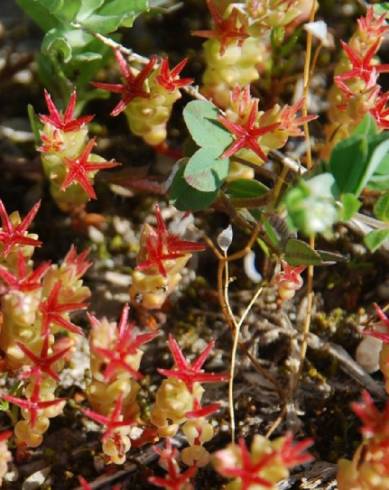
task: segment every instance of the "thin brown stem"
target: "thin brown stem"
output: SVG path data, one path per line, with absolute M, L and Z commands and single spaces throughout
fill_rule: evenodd
M 275 207 L 280 193 L 283 185 L 285 182 L 285 180 L 289 171 L 288 167 L 284 166 L 281 171 L 279 175 L 273 190 L 272 195 L 272 206 Z
M 303 325 L 303 337 L 300 354 L 299 367 L 293 385 L 293 389 L 297 388 L 298 381 L 302 372 L 306 355 L 308 342 L 308 338 L 312 316 L 313 302 L 314 295 L 313 288 L 314 267 L 310 265 L 307 270 L 307 309 Z M 311 32 L 307 32 L 306 49 L 306 55 L 304 69 L 304 101 L 303 112 L 304 116 L 308 116 L 308 101 L 310 82 L 312 74 L 311 65 L 313 36 Z M 304 131 L 307 149 L 306 156 L 306 161 L 307 169 L 309 170 L 313 167 L 312 156 L 312 151 L 309 127 L 308 121 L 304 123 Z M 313 3 L 310 15 L 310 22 L 314 22 L 316 10 L 316 5 L 314 1 Z M 309 244 L 314 250 L 315 244 L 315 240 L 313 236 L 309 240 Z
M 239 343 L 240 330 L 242 325 L 254 304 L 261 293 L 264 287 L 260 286 L 252 298 L 250 302 L 243 313 L 239 321 L 235 326 L 233 345 L 231 356 L 230 374 L 229 385 L 229 405 L 230 409 L 231 429 L 231 434 L 232 442 L 235 442 L 235 424 L 234 401 L 234 395 L 233 397 L 234 387 L 235 367 L 236 363 L 237 351 Z M 226 288 L 225 293 L 228 294 L 228 285 L 227 280 L 228 262 L 226 265 Z M 233 318 L 233 316 L 231 310 L 231 314 Z

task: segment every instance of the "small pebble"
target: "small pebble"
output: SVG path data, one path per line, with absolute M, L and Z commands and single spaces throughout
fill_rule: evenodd
M 379 367 L 379 356 L 382 346 L 382 341 L 373 337 L 368 336 L 363 338 L 356 350 L 355 356 L 356 360 L 369 374 L 378 371 Z
M 88 231 L 89 238 L 95 243 L 104 243 L 104 234 L 94 226 L 89 226 Z

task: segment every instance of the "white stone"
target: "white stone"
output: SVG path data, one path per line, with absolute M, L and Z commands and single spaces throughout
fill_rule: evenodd
M 367 373 L 373 373 L 379 369 L 379 356 L 382 346 L 382 341 L 370 336 L 365 336 L 357 347 L 355 357 L 357 362 L 364 368 Z

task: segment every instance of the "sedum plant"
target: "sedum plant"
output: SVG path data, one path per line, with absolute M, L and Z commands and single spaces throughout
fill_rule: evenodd
M 132 304 L 141 306 L 146 309 L 160 309 L 168 296 L 177 286 L 181 278 L 181 271 L 190 259 L 193 252 L 204 250 L 204 245 L 184 240 L 173 234 L 169 233 L 158 206 L 156 206 L 155 211 L 157 224 L 156 229 L 147 224 L 142 227 L 139 252 L 137 258 L 137 265 L 132 275 L 132 282 L 130 290 Z
M 99 82 L 94 83 L 95 87 L 115 93 L 121 94 L 121 99 L 111 112 L 111 116 L 116 116 L 124 111 L 131 131 L 136 135 L 143 138 L 146 143 L 152 146 L 159 146 L 165 142 L 167 135 L 167 123 L 170 117 L 174 103 L 181 97 L 180 88 L 187 86 L 193 81 L 189 78 L 180 79 L 180 73 L 186 65 L 186 58 L 170 70 L 167 58 L 160 59 L 158 68 L 154 69 L 158 59 L 154 55 L 143 69 L 139 71 L 129 67 L 121 52 L 116 50 L 115 55 L 123 80 L 123 84 L 114 84 Z
M 213 31 L 195 31 L 193 35 L 209 38 L 203 45 L 206 68 L 203 77 L 203 93 L 221 107 L 227 107 L 229 103 L 229 93 L 236 86 L 244 87 L 259 78 L 258 66 L 266 61 L 268 54 L 265 49 L 258 49 L 258 39 L 249 35 L 247 14 L 234 6 L 228 6 L 224 12 L 220 11 L 212 0 L 208 0 L 207 3 L 211 13 L 214 25 Z
M 298 112 L 303 108 L 304 98 L 292 106 L 286 105 L 282 108 L 278 105 L 267 111 L 259 111 L 259 99 L 250 97 L 250 89 L 247 85 L 242 90 L 237 87 L 233 90 L 231 97 L 231 107 L 226 111 L 226 115 L 220 115 L 218 119 L 223 126 L 232 134 L 234 141 L 223 153 L 220 158 L 230 158 L 230 166 L 228 180 L 232 181 L 242 178 L 253 178 L 254 172 L 246 166 L 234 160 L 234 155 L 254 165 L 261 165 L 267 160 L 269 151 L 284 147 L 290 136 L 304 136 L 300 126 L 316 118 L 316 116 L 298 116 Z
M 0 347 L 4 355 L 5 366 L 9 371 L 17 373 L 23 381 L 19 390 L 25 398 L 9 394 L 2 394 L 5 400 L 20 407 L 22 418 L 15 426 L 16 441 L 19 446 L 35 447 L 41 445 L 43 433 L 47 431 L 50 419 L 62 412 L 65 400 L 56 398 L 55 393 L 59 380 L 59 373 L 78 336 L 83 331 L 70 320 L 70 313 L 86 308 L 85 300 L 90 296 L 90 290 L 84 286 L 81 278 L 91 264 L 87 260 L 87 251 L 78 255 L 73 246 L 60 266 L 44 263 L 34 269 L 32 258 L 34 248 L 41 245 L 37 236 L 28 233 L 28 228 L 38 211 L 40 203 L 36 204 L 22 221 L 18 213 L 7 214 L 4 204 L 0 201 L 0 213 L 2 224 L 0 239 L 2 245 L 0 275 L 6 289 L 1 301 L 2 315 L 2 326 L 0 336 Z M 70 336 L 64 340 L 60 340 L 59 336 L 66 333 Z
M 0 200 L 0 213 L 2 224 L 0 231 L 1 254 L 0 276 L 6 290 L 2 297 L 2 327 L 0 335 L 0 348 L 5 355 L 4 362 L 7 370 L 17 373 L 21 381 L 16 393 L 2 393 L 3 399 L 21 409 L 21 418 L 15 426 L 16 443 L 19 449 L 39 446 L 49 426 L 49 419 L 61 414 L 66 400 L 55 395 L 60 379 L 60 372 L 70 358 L 82 329 L 71 321 L 70 314 L 85 307 L 91 291 L 83 284 L 82 277 L 91 264 L 87 259 L 88 249 L 78 255 L 73 245 L 60 265 L 44 263 L 34 269 L 32 259 L 34 248 L 42 245 L 37 236 L 27 231 L 39 209 L 38 202 L 23 220 L 17 212 L 9 215 Z M 102 438 L 103 451 L 108 462 L 122 465 L 131 446 L 131 427 L 143 427 L 137 397 L 140 387 L 138 383 L 142 377 L 139 368 L 143 353 L 140 346 L 155 339 L 159 332 L 138 333 L 133 322 L 128 321 L 129 305 L 124 308 L 118 325 L 89 314 L 91 329 L 89 340 L 91 364 L 91 379 L 86 391 L 91 408 L 81 409 L 85 415 L 104 427 Z M 174 434 L 181 424 L 190 445 L 183 453 L 183 460 L 192 466 L 202 466 L 208 462 L 209 454 L 202 446 L 213 437 L 213 426 L 205 419 L 219 408 L 218 403 L 201 407 L 202 383 L 226 380 L 225 375 L 203 373 L 202 366 L 214 345 L 212 341 L 193 364 L 186 361 L 172 336 L 168 342 L 176 362 L 177 369 L 159 371 L 169 378 L 160 385 L 150 419 L 162 437 Z M 141 268 L 157 267 L 153 273 L 168 277 L 177 258 L 181 259 L 183 250 L 185 263 L 191 251 L 204 249 L 202 245 L 182 240 L 169 233 L 157 207 L 157 233 L 153 231 L 147 242 L 147 255 Z M 164 253 L 164 247 L 168 247 L 170 255 Z
M 208 414 L 209 407 L 201 408 L 201 401 L 204 390 L 201 383 L 211 383 L 224 381 L 228 378 L 226 374 L 205 373 L 202 368 L 214 345 L 212 340 L 194 361 L 190 363 L 184 356 L 176 340 L 170 334 L 168 345 L 175 363 L 174 369 L 158 369 L 159 373 L 168 378 L 163 381 L 156 394 L 156 400 L 151 413 L 151 421 L 158 428 L 158 432 L 161 436 L 168 437 L 174 436 L 181 425 L 185 424 L 183 428 L 184 433 L 188 433 L 190 439 L 194 445 L 201 445 L 201 438 L 193 437 L 193 433 L 200 432 L 203 425 L 207 432 L 213 432 L 208 423 L 202 417 Z M 186 423 L 199 417 L 201 420 L 194 423 Z M 210 413 L 218 408 L 212 405 Z M 196 423 L 200 424 L 196 428 Z
M 48 115 L 40 115 L 40 119 L 44 126 L 40 132 L 41 146 L 37 149 L 40 151 L 44 172 L 49 181 L 51 195 L 59 207 L 64 211 L 70 211 L 85 205 L 89 199 L 96 199 L 96 194 L 93 187 L 94 178 L 98 171 L 120 165 L 113 160 L 107 161 L 92 152 L 96 144 L 96 139 L 88 139 L 88 133 L 87 124 L 95 117 L 90 115 L 74 119 L 74 113 L 76 102 L 76 91 L 74 90 L 71 95 L 66 110 L 62 114 L 54 104 L 49 93 L 45 90 L 45 98 L 49 113 Z
M 83 411 L 87 416 L 109 428 L 111 423 L 112 430 L 104 432 L 102 439 L 104 453 L 109 461 L 118 464 L 122 464 L 131 445 L 129 434 L 130 426 L 135 423 L 139 417 L 139 407 L 137 401 L 137 395 L 140 388 L 138 382 L 142 377 L 139 368 L 143 353 L 140 346 L 153 340 L 158 332 L 140 334 L 135 333 L 135 325 L 128 321 L 129 308 L 127 304 L 123 309 L 121 317 L 118 325 L 111 323 L 106 319 L 99 320 L 90 314 L 90 320 L 92 328 L 89 341 L 91 356 L 91 369 L 92 379 L 87 389 L 87 394 L 89 402 L 95 412 L 88 409 Z M 122 416 L 124 421 L 131 421 L 125 423 L 119 420 Z
M 342 41 L 343 54 L 335 70 L 334 84 L 330 91 L 329 98 L 330 105 L 329 112 L 330 123 L 327 127 L 327 140 L 323 153 L 327 157 L 336 144 L 352 133 L 366 114 L 370 113 L 377 123 L 378 127 L 382 130 L 389 127 L 387 107 L 388 96 L 381 88 L 378 82 L 378 78 L 381 73 L 389 72 L 389 65 L 379 64 L 376 60 L 376 56 L 383 42 L 385 34 L 389 28 L 385 19 L 385 14 L 378 16 L 373 7 L 369 7 L 365 16 L 358 19 L 358 28 L 348 43 Z
M 206 0 L 212 17 L 213 25 L 213 30 L 196 31 L 192 34 L 209 39 L 203 45 L 206 68 L 204 73 L 202 90 L 205 95 L 221 108 L 227 108 L 230 104 L 229 94 L 236 87 L 242 88 L 257 80 L 270 59 L 270 31 L 276 29 L 283 28 L 293 22 L 300 21 L 309 15 L 314 0 L 299 0 L 291 2 L 289 0 L 234 2 L 224 2 L 218 7 L 213 0 Z
M 376 408 L 372 399 L 368 392 L 364 391 L 362 396 L 363 398 L 361 402 L 352 404 L 353 410 L 363 423 L 362 430 L 363 440 L 359 447 L 355 452 L 352 460 L 340 459 L 338 465 L 337 481 L 339 490 L 364 490 L 366 489 L 383 490 L 387 488 L 389 484 L 388 465 L 387 461 L 389 405 L 381 412 Z
M 288 477 L 289 469 L 312 460 L 312 456 L 304 451 L 313 444 L 311 439 L 305 439 L 294 444 L 292 434 L 288 433 L 286 436 L 270 441 L 264 437 L 257 434 L 254 438 L 249 451 L 243 438 L 237 444 L 231 444 L 226 448 L 215 453 L 213 457 L 213 461 L 216 471 L 226 478 L 233 480 L 225 486 L 226 490 L 262 490 L 267 489 L 276 490 L 280 481 Z
M 377 409 L 369 392 L 364 389 L 361 401 L 352 403 L 352 409 L 363 424 L 361 430 L 363 439 L 354 454 L 352 460 L 343 458 L 338 461 L 338 468 L 337 479 L 339 490 L 363 490 L 367 489 L 383 490 L 389 486 L 388 460 L 389 426 L 389 401 L 381 412 Z M 373 328 L 367 329 L 363 333 L 383 342 L 379 358 L 379 365 L 385 380 L 385 388 L 388 393 L 388 334 L 389 320 L 380 307 L 374 304 L 379 321 Z
M 178 460 L 179 454 L 178 450 L 174 448 L 170 440 L 171 439 L 166 439 L 166 445 L 163 449 L 155 448 L 155 452 L 159 455 L 159 464 L 166 472 L 165 477 L 153 476 L 149 478 L 149 482 L 158 487 L 168 490 L 193 490 L 193 486 L 191 480 L 195 475 L 197 470 L 195 466 L 191 466 L 184 471 L 180 471 Z
M 273 280 L 278 292 L 279 297 L 281 301 L 289 300 L 294 297 L 296 291 L 300 289 L 304 283 L 301 273 L 305 270 L 306 266 L 290 266 L 287 262 L 283 261 L 281 262 L 282 270 L 275 275 Z

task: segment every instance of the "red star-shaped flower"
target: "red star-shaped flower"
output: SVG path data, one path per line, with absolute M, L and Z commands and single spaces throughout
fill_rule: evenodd
M 106 416 L 89 409 L 81 409 L 82 412 L 88 417 L 101 425 L 106 426 L 102 436 L 102 440 L 104 441 L 110 437 L 114 433 L 116 429 L 127 426 L 133 425 L 135 421 L 132 419 L 123 420 L 122 412 L 123 400 L 123 393 L 121 393 L 117 399 L 114 407 L 110 415 Z
M 40 400 L 40 395 L 41 381 L 39 377 L 35 382 L 33 388 L 32 392 L 30 397 L 25 399 L 19 398 L 12 395 L 2 395 L 2 397 L 9 402 L 18 406 L 22 409 L 28 411 L 30 415 L 31 428 L 34 427 L 37 420 L 38 414 L 39 411 L 53 406 L 63 402 L 65 399 L 44 400 Z
M 352 96 L 354 94 L 345 82 L 354 78 L 358 78 L 365 82 L 366 86 L 366 89 L 370 89 L 374 87 L 379 73 L 389 72 L 389 65 L 380 64 L 376 65 L 372 64 L 372 60 L 378 49 L 380 41 L 378 41 L 370 47 L 364 56 L 362 56 L 358 53 L 349 45 L 341 40 L 342 46 L 348 58 L 352 65 L 352 69 L 339 75 L 334 78 L 336 84 L 343 93 L 348 97 Z
M 90 122 L 94 117 L 92 114 L 75 119 L 73 116 L 77 98 L 76 90 L 73 91 L 70 97 L 68 105 L 63 114 L 59 111 L 53 102 L 51 97 L 47 90 L 44 90 L 44 94 L 49 113 L 49 115 L 39 115 L 41 122 L 45 124 L 51 124 L 56 128 L 65 132 L 75 131 L 79 129 L 84 125 Z
M 62 151 L 64 142 L 60 130 L 55 128 L 50 134 L 46 134 L 42 130 L 40 133 L 41 145 L 36 150 L 42 153 L 56 153 Z
M 266 161 L 267 157 L 263 150 L 258 143 L 258 138 L 263 135 L 273 131 L 281 125 L 278 123 L 260 127 L 256 127 L 256 121 L 258 113 L 258 100 L 254 98 L 247 121 L 244 125 L 237 124 L 231 121 L 224 116 L 219 116 L 219 120 L 223 125 L 227 129 L 235 136 L 235 140 L 228 149 L 224 151 L 220 158 L 229 158 L 243 148 L 250 149 L 259 156 L 262 160 Z
M 170 253 L 178 253 L 182 254 L 195 252 L 197 251 L 201 251 L 205 249 L 205 245 L 200 243 L 190 242 L 192 241 L 181 240 L 177 235 L 169 233 L 169 232 L 163 219 L 160 209 L 158 205 L 155 206 L 155 211 L 157 223 L 157 233 L 164 243 Z
M 366 16 L 362 17 L 357 20 L 360 30 L 366 34 L 369 38 L 380 37 L 389 29 L 389 26 L 386 21 L 386 15 L 376 16 L 375 11 L 373 6 L 369 6 L 367 10 Z
M 283 270 L 276 275 L 274 279 L 275 283 L 279 285 L 284 282 L 288 282 L 293 289 L 300 289 L 303 285 L 303 280 L 301 274 L 306 268 L 306 266 L 290 266 L 286 261 L 281 261 L 282 267 Z
M 169 63 L 168 58 L 163 58 L 160 65 L 158 74 L 156 77 L 157 82 L 168 91 L 173 91 L 179 88 L 189 85 L 193 82 L 193 79 L 187 78 L 180 79 L 180 74 L 183 69 L 187 63 L 188 59 L 186 57 L 172 69 L 169 68 Z
M 225 373 L 215 374 L 217 373 L 205 373 L 202 367 L 214 346 L 215 342 L 211 341 L 207 346 L 200 354 L 194 362 L 190 363 L 184 356 L 177 342 L 172 335 L 169 335 L 168 346 L 175 363 L 175 369 L 158 369 L 158 372 L 164 376 L 176 378 L 182 380 L 186 385 L 190 391 L 192 391 L 194 383 L 209 383 L 220 382 L 228 380 L 229 375 Z
M 76 278 L 78 279 L 82 277 L 85 273 L 91 266 L 93 262 L 86 260 L 90 252 L 89 248 L 78 254 L 76 249 L 74 245 L 71 245 L 70 249 L 64 259 L 63 264 L 68 268 L 72 269 Z
M 148 478 L 149 482 L 159 487 L 170 490 L 181 490 L 186 487 L 189 481 L 193 478 L 197 471 L 196 467 L 192 466 L 182 473 L 179 471 L 179 467 L 177 461 L 178 453 L 177 449 L 172 446 L 170 439 L 166 439 L 166 443 L 165 447 L 160 449 L 154 446 L 154 451 L 160 456 L 159 461 L 161 465 L 166 469 L 167 473 L 165 478 L 154 476 Z
M 363 333 L 370 336 L 374 337 L 380 340 L 385 343 L 389 343 L 389 319 L 385 314 L 383 310 L 376 304 L 372 305 L 374 306 L 376 313 L 380 321 L 380 325 L 387 329 L 387 332 L 383 332 L 375 330 L 369 329 L 365 330 Z
M 194 401 L 194 405 L 193 410 L 189 411 L 184 415 L 189 419 L 195 419 L 208 416 L 211 415 L 216 412 L 220 409 L 220 403 L 215 403 L 205 406 L 201 406 L 200 402 L 196 399 Z
M 135 267 L 139 270 L 144 270 L 156 266 L 160 274 L 166 277 L 167 275 L 166 269 L 163 261 L 169 260 L 173 260 L 184 256 L 184 253 L 168 253 L 164 251 L 164 243 L 156 233 L 155 234 L 151 234 L 147 237 L 145 246 L 147 253 L 147 258 Z
M 389 108 L 387 104 L 389 100 L 389 92 L 385 92 L 387 93 L 382 94 L 376 99 L 374 107 L 370 110 L 370 114 L 374 117 L 378 126 L 382 129 L 386 130 L 389 129 Z
M 42 315 L 41 326 L 41 331 L 44 336 L 48 335 L 50 325 L 53 324 L 61 327 L 71 332 L 81 335 L 83 334 L 82 329 L 64 317 L 63 315 L 77 310 L 84 309 L 88 306 L 84 303 L 59 303 L 58 300 L 59 294 L 62 286 L 59 280 L 52 289 L 47 299 L 40 304 L 39 309 Z
M 193 466 L 181 473 L 171 460 L 168 464 L 168 475 L 164 478 L 155 476 L 149 477 L 149 482 L 156 486 L 161 487 L 168 490 L 182 490 L 187 487 L 188 482 L 194 477 L 197 471 L 197 468 Z
M 250 86 L 246 85 L 245 87 L 241 87 L 237 85 L 233 89 L 230 96 L 231 102 L 231 108 L 236 115 L 237 115 L 239 119 L 243 119 L 246 115 L 251 109 L 252 105 L 254 99 L 251 97 L 250 90 Z
M 39 357 L 25 345 L 19 342 L 16 343 L 23 352 L 33 363 L 33 367 L 24 372 L 23 371 L 19 378 L 26 379 L 32 376 L 40 377 L 43 373 L 58 382 L 59 378 L 58 374 L 54 370 L 52 365 L 62 358 L 71 348 L 70 346 L 52 354 L 53 355 L 48 355 L 48 342 L 49 336 L 45 336 L 43 340 L 41 351 Z
M 80 185 L 91 199 L 96 199 L 96 195 L 90 178 L 89 173 L 104 169 L 116 167 L 121 164 L 112 160 L 111 161 L 101 162 L 87 161 L 97 141 L 93 137 L 87 144 L 80 155 L 74 159 L 65 158 L 65 164 L 67 167 L 67 174 L 61 186 L 61 190 L 64 191 L 71 185 L 75 183 Z
M 27 236 L 27 231 L 35 217 L 39 209 L 41 201 L 39 201 L 34 205 L 19 225 L 13 225 L 11 220 L 1 199 L 0 200 L 0 216 L 2 224 L 2 228 L 0 230 L 0 242 L 2 246 L 1 255 L 5 257 L 7 256 L 15 245 L 26 245 L 36 247 L 41 246 L 42 242 Z
M 92 344 L 92 350 L 99 355 L 108 361 L 107 367 L 104 372 L 104 377 L 106 381 L 110 381 L 118 370 L 125 370 L 135 379 L 139 380 L 143 377 L 141 373 L 134 369 L 127 360 L 127 356 L 135 355 L 142 345 L 151 341 L 158 335 L 158 332 L 154 332 L 143 334 L 134 335 L 133 329 L 135 323 L 128 323 L 128 319 L 129 305 L 124 306 L 118 326 L 118 335 L 114 345 L 108 348 L 102 348 Z M 99 322 L 93 315 L 88 315 L 93 328 L 97 327 Z
M 82 489 L 85 490 L 92 490 L 92 488 L 86 480 L 82 476 L 78 476 L 78 479 Z M 119 490 L 122 488 L 120 484 L 118 484 L 112 486 L 112 490 Z
M 235 8 L 230 12 L 227 18 L 223 18 L 216 6 L 213 0 L 207 0 L 208 7 L 214 23 L 214 30 L 203 30 L 195 31 L 191 34 L 201 37 L 217 39 L 221 44 L 220 52 L 222 56 L 230 43 L 236 41 L 240 47 L 249 36 L 247 31 L 248 27 L 247 19 Z
M 282 447 L 280 449 L 280 455 L 283 462 L 285 466 L 289 468 L 309 462 L 313 460 L 313 458 L 311 454 L 305 452 L 305 450 L 311 446 L 314 442 L 312 438 L 307 438 L 303 440 L 293 443 L 293 433 L 288 432 L 285 437 Z
M 159 463 L 161 463 L 161 466 L 165 466 L 168 462 L 170 460 L 177 460 L 178 456 L 179 456 L 179 452 L 177 448 L 173 446 L 172 441 L 170 438 L 166 438 L 165 441 L 165 446 L 160 447 L 154 446 L 153 449 L 155 453 L 159 455 Z
M 97 82 L 93 82 L 94 86 L 110 92 L 121 94 L 122 99 L 120 101 L 111 112 L 111 116 L 116 116 L 125 110 L 131 100 L 136 97 L 148 98 L 149 96 L 144 87 L 144 83 L 152 71 L 157 60 L 157 56 L 152 56 L 146 66 L 135 76 L 123 56 L 119 50 L 115 50 L 115 56 L 119 66 L 120 71 L 122 75 L 124 83 L 122 84 L 116 84 Z
M 78 479 L 82 489 L 85 490 L 92 490 L 92 488 L 86 480 L 82 476 L 78 476 Z
M 281 116 L 280 125 L 279 129 L 283 130 L 287 132 L 289 136 L 303 136 L 304 134 L 303 130 L 299 127 L 310 121 L 317 119 L 318 115 L 297 116 L 297 113 L 303 109 L 305 99 L 303 98 L 296 103 L 290 106 L 286 105 L 282 108 L 281 112 Z
M 373 400 L 369 393 L 365 390 L 362 393 L 362 401 L 352 403 L 351 405 L 354 412 L 359 418 L 363 424 L 361 430 L 365 437 L 370 437 L 374 436 L 387 437 L 389 434 L 389 403 L 388 401 L 382 413 L 376 408 Z
M 6 268 L 0 265 L 0 278 L 8 285 L 11 290 L 16 290 L 26 292 L 35 290 L 41 288 L 41 279 L 50 267 L 50 262 L 45 262 L 33 271 L 27 273 L 27 262 L 25 257 L 19 250 L 17 258 L 17 273 L 13 274 Z
M 184 256 L 190 253 L 204 250 L 205 245 L 180 239 L 177 235 L 169 233 L 161 214 L 159 206 L 156 205 L 155 210 L 156 214 L 157 226 L 155 230 L 151 229 L 146 241 L 146 259 L 136 266 L 138 270 L 143 270 L 155 266 L 163 276 L 167 275 L 166 269 L 164 265 L 164 261 L 169 260 L 173 260 Z
M 220 462 L 219 470 L 220 474 L 229 478 L 236 478 L 240 480 L 240 490 L 249 490 L 252 485 L 261 485 L 265 488 L 273 488 L 273 483 L 259 475 L 272 461 L 277 455 L 275 451 L 262 455 L 256 463 L 252 461 L 250 453 L 245 443 L 244 439 L 240 439 L 239 443 L 240 457 L 240 466 L 236 467 L 230 465 L 231 463 L 227 457 L 227 453 L 223 450 L 216 453 L 217 457 Z

